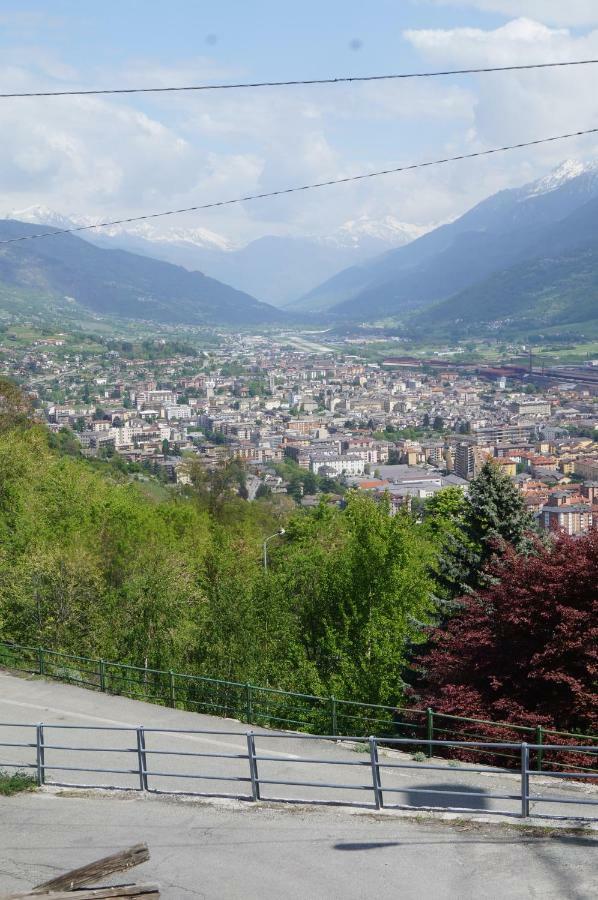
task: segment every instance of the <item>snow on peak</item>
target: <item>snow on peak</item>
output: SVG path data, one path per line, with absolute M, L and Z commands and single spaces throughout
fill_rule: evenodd
M 197 227 L 188 228 L 182 227 L 173 227 L 163 231 L 150 222 L 132 223 L 125 228 L 118 226 L 106 230 L 110 236 L 116 236 L 124 234 L 141 238 L 148 242 L 164 244 L 189 244 L 202 248 L 223 251 L 231 250 L 233 246 L 225 237 L 205 228 Z
M 148 222 L 140 222 L 121 226 L 117 225 L 104 228 L 101 232 L 110 237 L 131 236 L 141 238 L 149 242 L 172 244 L 190 244 L 204 248 L 223 251 L 232 249 L 233 245 L 224 237 L 205 228 L 195 227 L 190 228 L 178 227 L 163 230 Z M 23 222 L 48 226 L 58 229 L 64 229 L 95 224 L 101 220 L 88 217 L 62 214 L 44 205 L 38 205 L 19 210 L 11 210 L 2 217 Z
M 583 175 L 592 175 L 592 181 L 598 180 L 598 162 L 584 163 L 577 160 L 569 159 L 562 163 L 550 173 L 529 185 L 524 188 L 524 199 L 552 192 L 558 189 L 568 182 L 573 180 Z
M 87 224 L 87 222 L 77 221 L 71 218 L 67 217 L 44 205 L 33 206 L 20 210 L 12 210 L 6 213 L 3 218 L 10 219 L 33 224 L 46 225 L 58 228 L 70 228 L 77 224 Z
M 367 241 L 372 241 L 385 244 L 392 247 L 407 243 L 419 237 L 430 229 L 424 227 L 401 222 L 390 214 L 380 219 L 372 219 L 365 214 L 356 219 L 347 221 L 326 238 L 326 242 L 349 247 L 358 246 Z
M 436 226 L 432 225 L 426 227 L 403 222 L 390 214 L 377 219 L 362 215 L 345 223 L 326 235 L 311 236 L 312 240 L 327 246 L 352 250 L 378 252 L 406 244 L 418 238 Z M 225 237 L 206 228 L 178 226 L 164 228 L 153 222 L 143 221 L 124 225 L 107 226 L 98 233 L 110 238 L 137 238 L 150 243 L 194 247 L 217 252 L 228 252 L 239 248 L 242 244 L 236 244 Z M 96 224 L 100 220 L 96 218 L 62 214 L 44 204 L 8 212 L 4 217 L 29 223 L 63 229 Z

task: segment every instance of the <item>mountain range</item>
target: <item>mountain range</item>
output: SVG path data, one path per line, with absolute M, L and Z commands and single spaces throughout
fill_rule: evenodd
M 598 281 L 595 250 L 598 233 L 598 164 L 583 165 L 569 160 L 549 175 L 521 188 L 505 190 L 483 201 L 452 223 L 439 227 L 407 245 L 343 271 L 299 299 L 291 309 L 325 313 L 346 319 L 399 317 L 426 327 L 456 322 L 491 325 L 513 319 L 547 325 L 598 319 L 598 295 L 593 287 Z
M 346 267 L 376 256 L 389 249 L 401 246 L 424 234 L 428 228 L 403 223 L 391 216 L 375 220 L 362 216 L 344 224 L 327 235 L 286 236 L 266 235 L 243 245 L 234 243 L 221 235 L 202 227 L 165 227 L 148 221 L 83 232 L 82 238 L 100 247 L 121 249 L 172 263 L 192 271 L 198 271 L 274 305 L 285 306 Z M 42 205 L 6 213 L 5 218 L 61 229 L 93 224 L 90 218 L 61 214 Z
M 40 231 L 39 226 L 12 220 L 0 220 L 0 308 L 11 311 L 39 312 L 77 308 L 97 314 L 176 324 L 213 324 L 250 325 L 282 323 L 287 318 L 284 312 L 199 272 L 191 272 L 179 266 L 122 250 L 100 248 L 72 234 L 63 234 L 41 239 L 23 239 Z
M 584 164 L 567 161 L 549 175 L 520 188 L 504 190 L 482 201 L 456 220 L 426 232 L 390 217 L 376 223 L 364 217 L 345 224 L 327 237 L 292 238 L 268 235 L 243 247 L 230 245 L 223 237 L 203 228 L 158 230 L 153 222 L 84 232 L 85 239 L 72 234 L 0 245 L 0 307 L 9 308 L 18 294 L 34 305 L 47 301 L 75 303 L 92 312 L 162 322 L 242 325 L 289 324 L 304 318 L 346 323 L 394 319 L 415 335 L 464 335 L 524 327 L 529 329 L 579 326 L 598 335 L 598 163 Z M 38 207 L 17 214 L 40 225 L 11 220 L 0 221 L 0 239 L 28 236 L 41 228 L 67 228 L 82 222 Z M 266 295 L 282 303 L 304 280 L 311 288 L 281 309 L 262 301 Z M 339 264 L 342 257 L 353 263 L 314 287 L 318 274 Z M 249 290 L 253 284 L 269 285 L 268 293 Z M 196 271 L 200 260 L 212 262 L 206 272 Z M 380 254 L 375 249 L 392 243 L 396 246 Z M 156 258 L 170 255 L 172 262 Z

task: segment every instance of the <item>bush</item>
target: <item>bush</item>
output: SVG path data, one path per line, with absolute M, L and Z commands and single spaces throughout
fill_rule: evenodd
M 35 779 L 26 773 L 18 771 L 11 774 L 0 769 L 0 795 L 5 796 L 10 796 L 22 792 L 35 790 L 37 786 Z

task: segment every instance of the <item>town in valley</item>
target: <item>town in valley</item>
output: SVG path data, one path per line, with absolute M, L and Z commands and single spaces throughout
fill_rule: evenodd
M 389 496 L 391 513 L 403 507 L 416 513 L 431 496 L 446 486 L 459 486 L 464 492 L 486 459 L 492 458 L 517 486 L 542 530 L 578 535 L 589 531 L 598 518 L 598 446 L 595 429 L 598 399 L 598 359 L 546 365 L 522 344 L 510 348 L 509 360 L 469 361 L 463 347 L 430 350 L 427 354 L 408 355 L 401 340 L 363 337 L 356 328 L 351 336 L 279 332 L 261 334 L 192 330 L 163 335 L 155 328 L 143 339 L 127 339 L 47 329 L 24 323 L 4 326 L 1 336 L 2 371 L 16 375 L 33 398 L 37 416 L 76 453 L 105 463 L 120 478 L 138 482 L 148 493 L 184 492 L 192 461 L 209 470 L 233 458 L 243 466 L 241 494 L 248 502 L 282 494 L 305 508 L 324 502 L 342 505 L 347 491 L 364 492 L 375 498 Z

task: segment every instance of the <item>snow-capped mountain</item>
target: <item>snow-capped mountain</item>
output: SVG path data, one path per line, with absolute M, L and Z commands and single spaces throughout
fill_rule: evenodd
M 593 195 L 598 188 L 598 161 L 586 163 L 570 159 L 565 161 L 547 175 L 523 187 L 520 191 L 522 200 L 550 193 L 559 189 L 569 182 L 575 181 L 577 189 L 588 192 Z
M 329 235 L 319 238 L 322 242 L 345 247 L 361 248 L 367 242 L 387 245 L 388 248 L 401 246 L 422 236 L 434 226 L 420 226 L 402 222 L 390 215 L 380 219 L 373 219 L 365 215 L 345 223 Z
M 23 222 L 48 226 L 58 230 L 93 224 L 93 220 L 88 218 L 80 217 L 72 217 L 63 215 L 48 207 L 43 205 L 29 207 L 19 210 L 11 210 L 0 215 L 1 219 L 11 219 Z
M 182 244 L 225 251 L 233 249 L 234 245 L 221 235 L 204 228 L 183 228 L 177 227 L 161 228 L 152 222 L 143 221 L 125 225 L 118 225 L 102 228 L 95 236 L 91 233 L 87 236 L 92 241 L 101 234 L 111 238 L 118 238 L 122 236 L 130 236 L 152 243 Z M 101 219 L 72 215 L 64 215 L 43 205 L 38 205 L 19 210 L 12 210 L 0 217 L 4 219 L 12 219 L 33 224 L 47 225 L 59 229 L 93 225 L 98 223 Z
M 207 228 L 167 225 L 162 221 L 146 221 L 82 232 L 80 236 L 97 246 L 123 249 L 176 264 L 191 270 L 196 270 L 276 305 L 284 305 L 348 266 L 356 265 L 387 250 L 402 246 L 430 229 L 404 223 L 389 215 L 379 220 L 362 216 L 345 223 L 329 234 L 298 236 L 265 236 L 242 246 Z M 4 217 L 59 229 L 97 224 L 98 219 L 59 213 L 45 206 L 34 206 L 8 212 Z
M 549 253 L 558 258 L 571 247 L 586 242 L 598 229 L 598 162 L 584 163 L 568 160 L 547 175 L 523 187 L 504 190 L 484 200 L 453 222 L 438 227 L 414 241 L 342 271 L 301 298 L 293 306 L 294 310 L 316 312 L 332 310 L 334 314 L 358 318 L 397 314 L 443 301 L 459 294 L 497 273 Z

